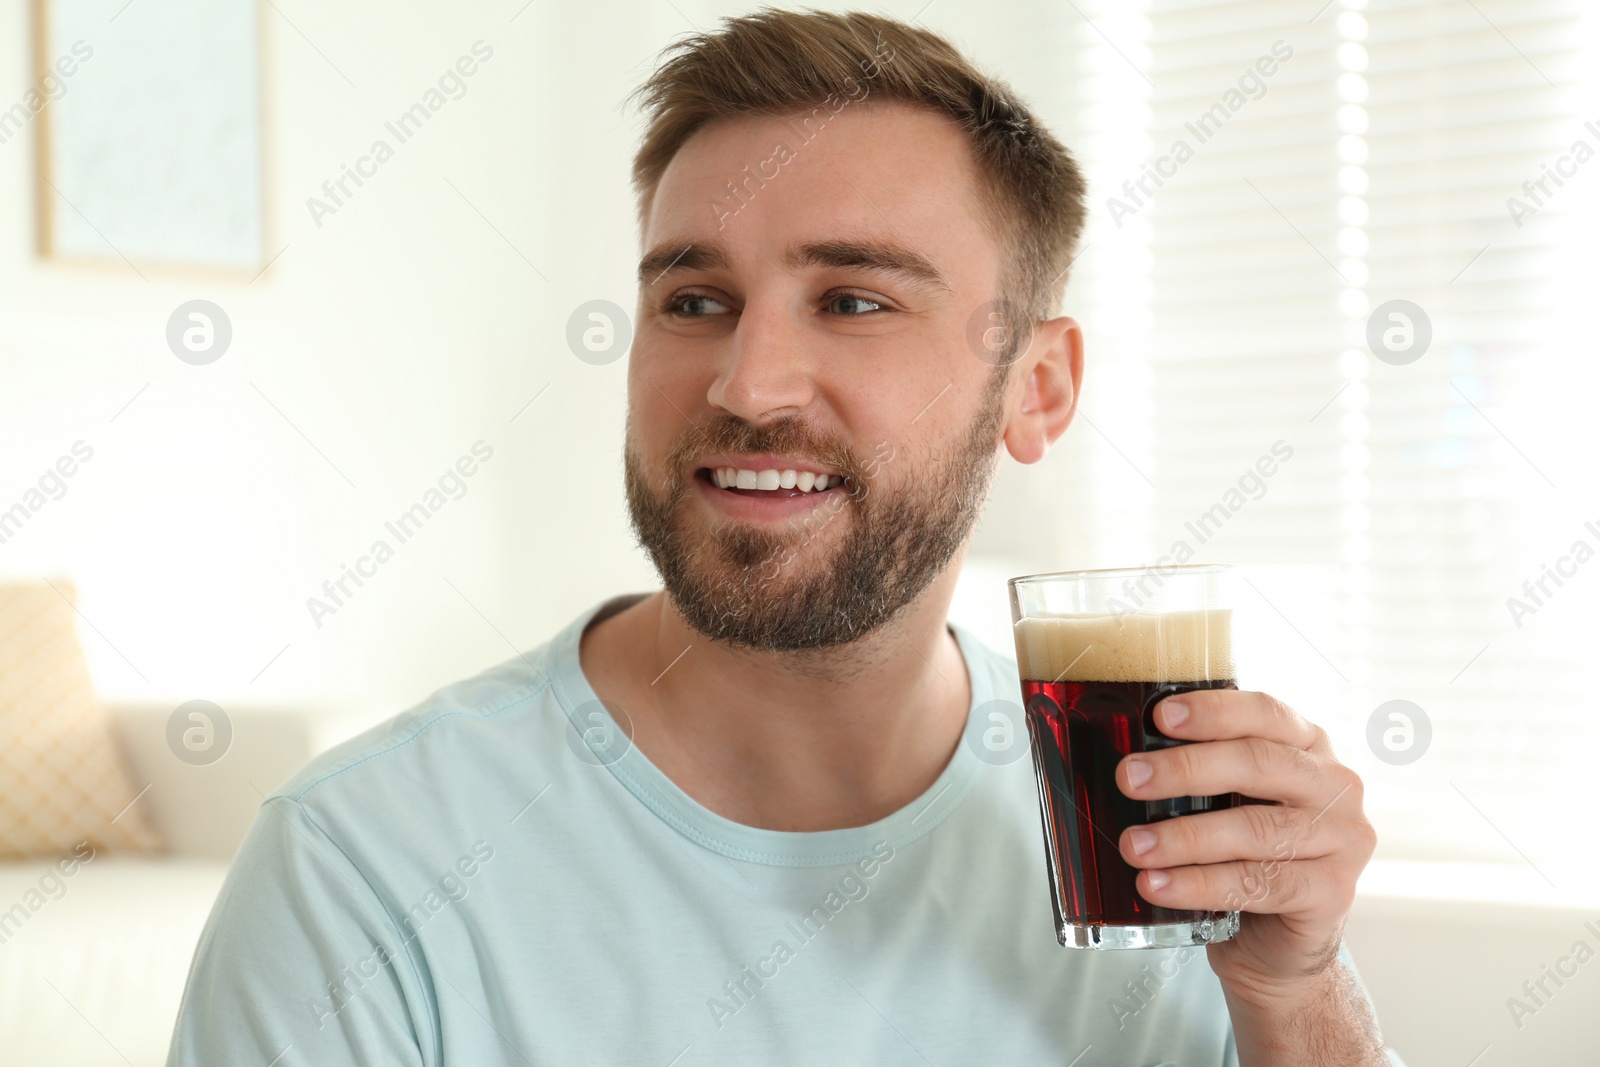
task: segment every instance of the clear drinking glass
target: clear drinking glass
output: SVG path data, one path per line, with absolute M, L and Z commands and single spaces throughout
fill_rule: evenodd
M 1231 640 L 1232 596 L 1230 568 L 1215 564 L 1049 573 L 1013 578 L 1008 582 L 1019 671 L 1037 779 L 1057 937 L 1063 946 L 1095 949 L 1176 947 L 1226 941 L 1238 931 L 1239 912 L 1173 910 L 1151 904 L 1136 889 L 1137 870 L 1123 861 L 1117 844 L 1124 829 L 1200 812 L 1232 808 L 1242 801 L 1237 793 L 1146 802 L 1127 798 L 1115 783 L 1115 769 L 1123 756 L 1187 743 L 1163 736 L 1151 718 L 1158 700 L 1197 689 L 1236 688 Z

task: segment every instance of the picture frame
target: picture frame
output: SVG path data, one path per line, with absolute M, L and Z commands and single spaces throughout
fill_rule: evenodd
M 202 274 L 253 281 L 269 263 L 267 91 L 263 82 L 265 25 L 259 0 L 34 0 L 34 79 L 21 107 L 34 113 L 37 183 L 37 247 L 41 257 L 54 263 L 107 270 L 148 279 L 152 274 Z

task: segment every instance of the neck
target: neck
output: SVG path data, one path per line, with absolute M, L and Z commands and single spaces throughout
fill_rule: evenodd
M 959 564 L 952 565 L 908 608 L 870 635 L 843 647 L 787 653 L 760 652 L 711 641 L 688 625 L 663 592 L 653 595 L 584 632 L 579 660 L 596 694 L 621 706 L 633 722 L 633 742 L 645 756 L 694 799 L 726 819 L 766 829 L 812 831 L 863 825 L 883 818 L 921 796 L 945 768 L 964 730 L 971 692 L 963 658 L 945 620 Z

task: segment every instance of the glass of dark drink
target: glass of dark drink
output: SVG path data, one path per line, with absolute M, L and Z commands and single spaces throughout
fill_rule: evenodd
M 1136 890 L 1137 869 L 1124 862 L 1117 844 L 1125 828 L 1236 806 L 1239 794 L 1185 797 L 1149 802 L 1127 798 L 1116 784 L 1115 771 L 1123 756 L 1187 743 L 1164 736 L 1152 720 L 1156 703 L 1167 696 L 1200 689 L 1236 688 L 1231 640 L 1232 595 L 1229 568 L 1215 564 L 1033 574 L 1008 581 L 1017 658 L 1040 800 L 1046 857 L 1058 939 L 1063 946 L 1094 949 L 1179 947 L 1226 941 L 1238 931 L 1239 912 L 1173 910 L 1152 904 Z

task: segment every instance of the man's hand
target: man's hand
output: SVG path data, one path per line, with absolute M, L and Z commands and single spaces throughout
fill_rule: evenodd
M 1375 831 L 1363 815 L 1360 777 L 1334 759 L 1327 734 L 1277 699 L 1259 692 L 1213 689 L 1166 698 L 1155 709 L 1156 724 L 1168 737 L 1196 743 L 1127 756 L 1117 768 L 1118 787 L 1132 799 L 1147 800 L 1236 792 L 1264 802 L 1180 817 L 1126 830 L 1118 843 L 1124 860 L 1141 871 L 1137 884 L 1142 897 L 1173 910 L 1244 910 L 1241 930 L 1232 940 L 1208 947 L 1208 959 L 1227 993 L 1243 1064 L 1290 1063 L 1308 1047 L 1328 1048 L 1326 1063 L 1383 1063 L 1381 1043 L 1359 990 L 1336 959 L 1358 876 L 1376 847 Z

